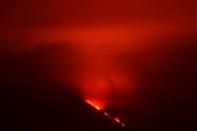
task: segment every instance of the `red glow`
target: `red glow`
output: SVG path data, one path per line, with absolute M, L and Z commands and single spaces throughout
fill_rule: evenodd
M 18 61 L 31 57 L 26 63 L 32 67 L 25 68 L 25 74 L 31 74 L 34 79 L 34 74 L 39 73 L 38 79 L 45 77 L 66 88 L 71 88 L 71 91 L 75 92 L 87 103 L 115 123 L 120 125 L 125 126 L 122 120 L 126 120 L 127 114 L 132 109 L 136 112 L 145 112 L 149 112 L 149 103 L 142 102 L 150 102 L 150 110 L 155 100 L 156 96 L 160 96 L 153 91 L 161 93 L 161 98 L 169 91 L 171 87 L 180 82 L 166 79 L 173 72 L 172 78 L 181 71 L 187 61 L 178 69 L 171 72 L 171 61 L 175 70 L 176 64 L 181 60 L 176 55 L 183 46 L 178 46 L 172 42 L 165 41 L 167 37 L 183 31 L 196 30 L 197 24 L 197 19 L 196 14 L 197 10 L 196 3 L 191 0 L 166 0 L 162 1 L 152 0 L 95 0 L 32 0 L 25 2 L 25 0 L 18 0 L 22 2 L 13 2 L 7 1 L 0 2 L 1 9 L 0 16 L 1 37 L 0 52 L 0 62 L 4 62 L 4 58 L 8 55 L 8 61 L 13 60 L 9 58 L 16 53 L 20 53 L 17 57 L 27 52 L 27 56 Z M 115 107 L 122 116 L 118 115 L 118 119 L 108 112 L 103 112 L 108 107 Z M 24 66 L 17 62 L 16 68 L 13 63 L 13 69 Z M 65 50 L 59 52 L 59 48 L 62 49 L 61 45 L 65 45 Z M 165 91 L 159 90 L 165 86 L 169 86 Z M 172 48 L 177 47 L 177 53 Z M 185 60 L 184 52 L 180 50 Z M 10 49 L 11 55 L 6 51 Z M 0 68 L 4 69 L 4 64 Z M 21 78 L 25 77 L 22 74 Z
M 157 27 L 159 25 L 151 25 L 143 26 L 139 24 L 134 26 L 125 24 L 124 25 L 124 21 L 122 24 L 111 24 L 114 26 L 97 25 L 99 24 L 84 26 L 86 25 L 77 26 L 75 27 L 73 26 L 43 30 L 39 31 L 39 35 L 37 30 L 33 31 L 32 36 L 33 35 L 37 43 L 44 41 L 45 44 L 65 44 L 72 45 L 73 54 L 70 57 L 72 66 L 74 71 L 70 73 L 70 77 L 66 76 L 67 71 L 62 71 L 58 74 L 56 66 L 49 68 L 49 73 L 53 69 L 56 74 L 52 76 L 56 79 L 65 81 L 67 87 L 68 82 L 75 85 L 71 87 L 80 88 L 76 89 L 84 99 L 88 99 L 90 104 L 99 110 L 105 106 L 112 106 L 116 107 L 121 108 L 128 102 L 127 99 L 131 93 L 135 92 L 138 76 L 136 69 L 135 71 L 136 66 L 133 70 L 132 64 L 135 66 L 136 64 L 133 58 L 129 59 L 133 62 L 130 67 L 127 66 L 127 60 L 122 60 L 119 58 L 127 57 L 127 52 L 133 53 L 135 58 L 140 57 L 139 61 L 141 61 L 141 53 L 144 54 L 148 48 L 152 46 L 150 41 L 154 40 L 154 39 L 163 34 L 171 32 L 170 30 L 178 30 L 179 28 L 175 26 L 171 29 L 165 28 L 161 26 Z M 61 63 L 70 63 L 65 59 L 61 59 L 60 57 L 59 61 L 65 61 Z M 52 66 L 54 62 L 53 61 L 46 65 L 48 66 Z M 72 59 L 76 56 L 77 60 Z
M 123 122 L 122 123 L 120 119 L 116 117 L 115 119 L 114 117 L 114 121 L 121 125 L 123 127 L 125 127 L 125 124 Z
M 113 119 L 118 123 L 121 123 L 120 119 L 116 117 L 116 118 Z

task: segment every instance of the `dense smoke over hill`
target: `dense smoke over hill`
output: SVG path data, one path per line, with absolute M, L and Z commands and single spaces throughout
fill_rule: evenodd
M 5 96 L 9 96 L 8 101 L 18 98 L 15 104 L 20 103 L 22 99 L 17 91 L 27 92 L 35 94 L 43 94 L 42 98 L 47 98 L 56 99 L 56 96 L 47 96 L 47 87 L 52 92 L 55 90 L 60 90 L 62 97 L 80 99 L 79 101 L 88 101 L 101 109 L 114 109 L 116 113 L 121 119 L 125 120 L 127 125 L 133 129 L 162 128 L 167 128 L 174 127 L 178 128 L 190 126 L 193 127 L 196 116 L 196 110 L 195 103 L 196 99 L 197 63 L 197 53 L 196 6 L 196 1 L 188 0 L 179 1 L 175 0 L 160 1 L 150 0 L 152 1 L 140 0 L 107 1 L 99 0 L 94 1 L 88 0 L 83 1 L 77 0 L 36 1 L 29 0 L 28 2 L 23 0 L 15 1 L 3 1 L 0 2 L 0 25 L 1 29 L 0 34 L 0 69 L 1 73 L 0 78 L 2 92 L 6 92 L 2 99 L 2 103 Z M 73 105 L 68 99 L 64 105 Z M 4 100 L 5 109 L 9 108 Z M 58 105 L 62 105 L 63 100 L 59 103 L 55 101 Z M 29 97 L 29 93 L 25 94 L 24 97 Z M 36 95 L 31 99 L 37 99 Z M 73 103 L 78 104 L 74 99 Z M 76 109 L 72 112 L 76 113 Z

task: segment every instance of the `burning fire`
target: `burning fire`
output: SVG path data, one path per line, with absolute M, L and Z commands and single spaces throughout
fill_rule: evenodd
M 91 99 L 87 99 L 86 101 L 85 99 L 86 103 L 87 103 L 93 107 L 98 110 L 101 110 L 103 107 L 103 103 L 99 102 L 101 101 Z
M 113 118 L 110 114 L 110 113 L 105 112 L 103 109 L 103 107 L 104 107 L 102 103 L 96 100 L 91 100 L 87 99 L 89 100 L 85 100 L 85 102 L 93 107 L 97 110 L 102 112 L 107 118 L 111 119 L 115 122 L 123 127 L 125 127 L 125 124 L 117 117 Z

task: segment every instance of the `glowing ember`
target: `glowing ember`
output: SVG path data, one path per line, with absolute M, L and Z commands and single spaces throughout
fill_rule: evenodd
M 113 119 L 118 123 L 121 123 L 120 119 L 116 118 Z
M 110 117 L 110 115 L 108 113 L 104 112 L 104 115 L 108 117 Z
M 108 118 L 112 120 L 123 127 L 125 127 L 125 125 L 119 118 L 115 117 L 115 118 L 110 115 L 110 113 L 104 112 L 102 106 L 103 108 L 103 104 L 101 104 L 101 102 L 94 100 L 85 100 L 85 102 L 93 107 L 97 110 L 103 112 L 104 115 Z
M 115 119 L 114 117 L 114 121 L 121 125 L 123 127 L 125 127 L 125 125 L 120 119 L 116 117 Z

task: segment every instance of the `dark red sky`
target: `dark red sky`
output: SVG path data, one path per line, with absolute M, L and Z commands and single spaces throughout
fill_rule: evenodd
M 28 27 L 59 26 L 67 26 L 71 24 L 86 24 L 102 22 L 102 23 L 109 22 L 120 21 L 124 21 L 133 23 L 137 22 L 156 21 L 164 22 L 168 21 L 181 23 L 184 22 L 188 23 L 189 22 L 195 23 L 196 19 L 196 14 L 197 10 L 196 5 L 196 1 L 194 0 L 159 0 L 92 0 L 41 0 L 13 0 L 9 1 L 3 0 L 0 4 L 0 13 L 1 25 L 5 27 L 10 25 L 18 27 Z
M 128 77 L 119 66 L 120 63 L 116 60 L 114 58 L 118 52 L 123 52 L 134 50 L 148 49 L 150 46 L 150 41 L 166 35 L 172 34 L 175 32 L 196 26 L 197 18 L 196 19 L 197 6 L 196 1 L 192 0 L 144 0 L 41 0 L 13 0 L 9 1 L 3 0 L 0 4 L 0 25 L 2 28 L 1 35 L 1 39 L 8 42 L 4 45 L 11 49 L 16 50 L 25 50 L 41 43 L 70 42 L 69 45 L 75 45 L 74 49 L 86 50 L 87 56 L 81 56 L 81 59 L 88 59 L 88 61 L 84 61 L 84 73 L 81 77 L 83 80 L 82 84 L 89 94 L 93 94 L 100 91 L 94 90 L 90 93 L 89 85 L 95 86 L 99 89 L 103 88 L 102 94 L 110 91 L 105 91 L 108 87 L 104 88 L 103 86 L 109 86 L 109 79 L 116 79 L 114 83 L 119 83 L 118 88 L 121 93 L 121 87 L 125 93 L 127 89 L 125 84 L 127 80 L 123 77 Z M 126 86 L 130 86 L 132 82 L 128 82 Z M 99 85 L 94 85 L 95 82 Z

